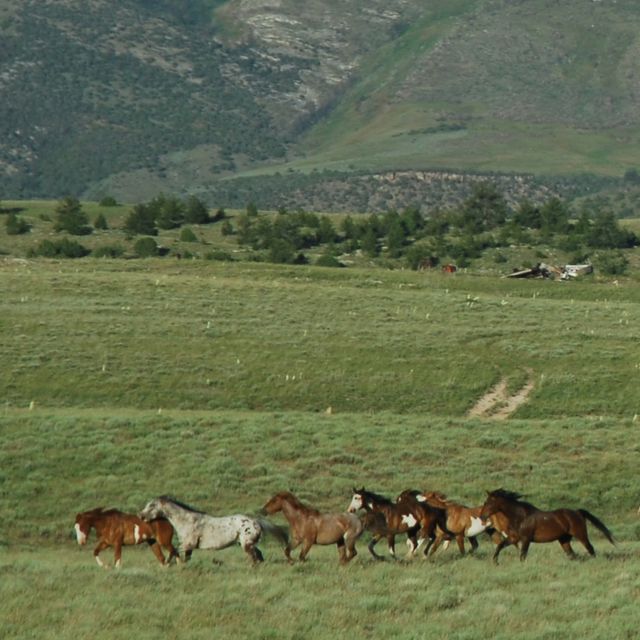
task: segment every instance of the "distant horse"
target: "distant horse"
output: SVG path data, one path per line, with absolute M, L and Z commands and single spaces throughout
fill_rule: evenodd
M 386 523 L 385 529 L 373 531 L 372 539 L 367 546 L 373 558 L 380 560 L 384 558 L 375 552 L 375 545 L 384 537 L 387 541 L 389 552 L 395 559 L 395 535 L 406 533 L 408 537 L 409 554 L 412 555 L 418 547 L 417 536 L 421 528 L 415 517 L 411 519 L 412 513 L 406 504 L 397 504 L 383 496 L 367 490 L 363 487 L 359 489 L 354 488 L 352 498 L 347 510 L 352 514 L 361 509 L 371 513 L 379 513 L 383 515 Z
M 421 492 L 409 489 L 402 492 L 396 499 L 396 504 L 403 506 L 409 511 L 409 515 L 402 516 L 405 523 L 410 526 L 417 523 L 420 527 L 417 537 L 417 547 L 409 550 L 409 555 L 414 555 L 426 539 L 428 541 L 422 553 L 427 556 L 434 543 L 439 544 L 442 539 L 450 540 L 455 536 L 447 527 L 447 515 L 444 508 L 432 505 L 421 499 Z
M 471 548 L 470 553 L 474 552 L 478 547 L 476 536 L 486 530 L 491 528 L 488 522 L 484 522 L 480 516 L 482 506 L 468 507 L 450 500 L 443 494 L 439 492 L 425 492 L 415 496 L 418 501 L 444 510 L 446 514 L 446 529 L 454 534 L 460 552 L 463 556 L 465 552 L 464 538 L 468 538 Z M 430 552 L 435 553 L 445 536 L 439 534 Z
M 290 552 L 298 546 L 303 545 L 298 560 L 304 561 L 312 545 L 316 544 L 323 545 L 336 544 L 338 549 L 340 564 L 345 564 L 355 557 L 357 553 L 355 543 L 364 531 L 364 525 L 357 516 L 347 513 L 323 513 L 318 510 L 303 503 L 292 492 L 284 491 L 273 496 L 263 507 L 263 512 L 273 514 L 281 511 L 289 523 L 291 541 L 285 550 L 285 554 L 289 562 L 292 562 Z
M 138 544 L 145 542 L 150 545 L 152 551 L 161 564 L 168 565 L 173 558 L 177 558 L 177 551 L 172 543 L 174 529 L 166 519 L 155 519 L 150 522 L 146 522 L 133 514 L 127 514 L 115 509 L 105 510 L 101 507 L 91 510 L 77 514 L 74 527 L 78 544 L 85 545 L 91 529 L 95 528 L 98 539 L 98 543 L 95 548 L 93 554 L 98 565 L 105 566 L 99 556 L 100 552 L 109 547 L 114 547 L 114 558 L 116 568 L 121 566 L 122 545 L 128 545 Z M 166 560 L 162 552 L 161 546 L 170 554 Z
M 168 496 L 161 496 L 150 501 L 139 514 L 140 518 L 149 521 L 162 517 L 170 521 L 178 534 L 185 562 L 189 560 L 194 549 L 223 549 L 239 543 L 254 564 L 263 561 L 263 556 L 257 545 L 263 533 L 270 532 L 286 544 L 287 540 L 285 532 L 270 523 L 241 514 L 219 517 L 207 514 Z
M 606 526 L 594 515 L 583 509 L 574 510 L 565 508 L 552 511 L 542 511 L 531 504 L 522 500 L 521 494 L 499 489 L 489 493 L 481 511 L 481 518 L 485 520 L 492 519 L 493 515 L 500 512 L 508 519 L 507 538 L 497 546 L 493 559 L 496 563 L 501 549 L 509 543 L 520 543 L 520 560 L 526 559 L 529 546 L 532 542 L 541 543 L 558 541 L 568 556 L 573 559 L 575 555 L 570 543 L 574 537 L 578 539 L 592 557 L 596 553 L 588 538 L 586 521 L 591 522 L 611 543 L 615 544 L 612 534 Z

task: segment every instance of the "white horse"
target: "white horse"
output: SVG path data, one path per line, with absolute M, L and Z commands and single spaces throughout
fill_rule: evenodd
M 184 554 L 185 563 L 190 557 L 194 549 L 223 549 L 238 543 L 249 556 L 254 564 L 263 561 L 263 555 L 256 545 L 264 532 L 273 533 L 285 546 L 288 542 L 288 536 L 284 530 L 265 520 L 257 519 L 241 514 L 220 517 L 212 516 L 167 496 L 161 496 L 150 501 L 139 514 L 140 518 L 148 521 L 162 516 L 170 521 L 177 533 L 180 540 L 180 549 Z

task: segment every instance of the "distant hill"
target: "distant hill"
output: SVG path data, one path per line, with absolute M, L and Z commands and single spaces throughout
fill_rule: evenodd
M 0 197 L 57 197 L 69 193 L 94 198 L 109 193 L 122 200 L 143 200 L 160 192 L 195 193 L 224 207 L 238 190 L 259 201 L 261 196 L 330 209 L 341 205 L 325 195 L 353 188 L 350 175 L 391 175 L 395 172 L 492 173 L 524 179 L 589 174 L 615 180 L 640 163 L 640 6 L 629 0 L 602 2 L 531 0 L 401 0 L 397 2 L 318 0 L 229 0 L 59 0 L 53 4 L 34 0 L 0 0 L 0 25 L 3 34 L 0 74 Z M 314 194 L 302 189 L 281 176 L 313 175 Z M 401 205 L 404 198 L 385 192 L 385 178 L 379 208 L 390 202 Z M 317 179 L 330 171 L 330 181 Z

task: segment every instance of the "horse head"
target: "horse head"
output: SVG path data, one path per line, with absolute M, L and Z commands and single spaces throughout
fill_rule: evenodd
M 364 487 L 357 489 L 354 487 L 351 501 L 347 509 L 348 513 L 355 513 L 361 509 L 366 509 L 366 495 L 367 493 Z
M 165 516 L 165 512 L 163 506 L 163 499 L 161 496 L 160 498 L 156 498 L 148 502 L 142 510 L 138 513 L 138 517 L 146 521 L 154 520 L 154 519 Z

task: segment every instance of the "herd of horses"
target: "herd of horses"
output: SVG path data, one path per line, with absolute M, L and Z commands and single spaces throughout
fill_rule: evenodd
M 519 546 L 520 560 L 526 559 L 530 544 L 558 541 L 569 558 L 576 557 L 570 542 L 576 538 L 592 557 L 596 553 L 587 535 L 587 521 L 591 523 L 614 545 L 614 538 L 602 521 L 585 509 L 541 510 L 524 500 L 522 495 L 501 488 L 488 493 L 484 505 L 469 507 L 450 500 L 442 493 L 405 490 L 394 501 L 364 488 L 353 490 L 352 498 L 345 512 L 335 513 L 322 512 L 304 503 L 289 491 L 278 492 L 265 504 L 257 517 L 247 515 L 213 516 L 168 496 L 161 496 L 150 501 L 139 514 L 127 514 L 115 509 L 98 508 L 77 514 L 74 531 L 79 545 L 86 544 L 90 531 L 95 528 L 98 541 L 92 554 L 99 566 L 105 566 L 100 557 L 101 551 L 113 546 L 116 567 L 121 566 L 122 546 L 147 543 L 162 565 L 189 560 L 194 549 L 221 549 L 239 544 L 255 565 L 264 559 L 257 544 L 267 533 L 282 543 L 286 560 L 293 563 L 291 552 L 300 546 L 299 560 L 304 561 L 313 545 L 337 545 L 340 564 L 346 564 L 357 555 L 356 543 L 366 531 L 372 535 L 367 548 L 376 561 L 385 558 L 376 552 L 376 543 L 385 538 L 391 556 L 395 558 L 395 537 L 401 534 L 407 535 L 408 556 L 431 555 L 440 547 L 455 540 L 461 554 L 465 553 L 465 540 L 469 543 L 471 553 L 478 547 L 477 537 L 484 532 L 495 544 L 493 559 L 497 564 L 500 551 L 510 545 Z M 281 512 L 288 523 L 289 530 L 273 523 L 265 517 Z M 180 554 L 173 544 L 174 532 L 180 541 Z

